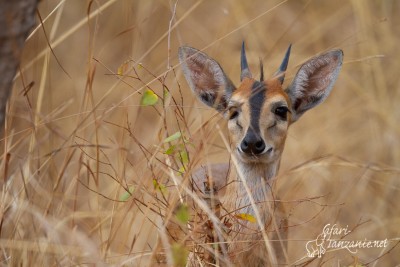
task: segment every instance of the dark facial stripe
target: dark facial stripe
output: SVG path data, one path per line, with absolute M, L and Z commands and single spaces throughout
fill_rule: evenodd
M 250 132 L 252 131 L 256 136 L 260 136 L 260 128 L 259 124 L 261 111 L 263 104 L 265 100 L 265 90 L 266 92 L 265 84 L 261 82 L 257 81 L 255 81 L 252 87 L 252 92 L 249 100 L 250 112 L 250 127 L 248 131 Z

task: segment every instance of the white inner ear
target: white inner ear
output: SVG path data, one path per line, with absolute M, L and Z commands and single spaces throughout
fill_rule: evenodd
M 233 89 L 229 81 L 219 64 L 214 60 L 196 49 L 188 47 L 181 47 L 179 51 L 179 58 L 182 64 L 183 71 L 190 87 L 197 97 L 207 105 L 215 108 L 220 111 L 225 108 L 227 99 L 229 98 Z
M 194 85 L 196 86 L 196 89 L 202 91 L 206 93 L 218 93 L 221 87 L 225 84 L 224 77 L 223 73 L 219 65 L 212 60 L 208 59 L 198 58 L 199 61 L 203 61 L 197 66 L 193 66 L 194 70 L 191 72 Z M 193 62 L 193 65 L 197 65 L 197 62 Z M 196 60 L 198 59 L 193 59 Z
M 338 75 L 338 73 L 341 67 L 342 59 L 342 51 L 338 50 L 336 51 L 332 51 L 312 59 L 303 64 L 298 72 L 291 85 L 287 90 L 287 92 L 292 102 L 292 104 L 297 116 L 293 116 L 296 119 L 302 114 L 309 109 L 312 108 L 325 100 L 328 96 Z
M 334 78 L 336 63 L 331 60 L 327 57 L 321 57 L 306 63 L 302 66 L 297 75 L 294 81 L 294 88 L 296 97 L 301 97 L 307 94 L 311 94 L 316 96 L 325 97 L 330 93 L 325 91 L 330 88 L 329 87 Z
M 182 50 L 183 58 L 179 58 L 181 59 L 184 73 L 191 87 L 191 89 L 197 93 L 210 93 L 209 91 L 215 91 L 219 89 L 225 83 L 224 76 L 223 72 L 219 65 L 213 60 L 203 53 L 197 50 L 190 48 L 186 48 Z

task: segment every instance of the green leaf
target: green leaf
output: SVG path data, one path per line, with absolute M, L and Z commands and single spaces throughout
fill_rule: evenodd
M 132 186 L 127 189 L 130 191 L 124 191 L 124 192 L 120 197 L 120 201 L 126 201 L 131 197 L 133 192 L 134 192 L 134 187 Z
M 181 204 L 178 208 L 175 215 L 178 221 L 184 224 L 187 224 L 189 220 L 189 210 L 187 205 L 185 204 Z
M 181 166 L 178 170 L 179 174 L 182 175 L 184 174 L 186 170 L 184 166 Z
M 189 252 L 188 251 L 184 246 L 178 243 L 174 243 L 171 247 L 172 256 L 173 262 L 173 266 L 181 267 L 185 267 L 187 264 L 187 260 Z
M 248 221 L 252 223 L 256 223 L 256 218 L 250 214 L 240 213 L 241 214 L 236 214 L 235 217 L 239 219 Z
M 159 183 L 158 182 L 156 179 L 153 179 L 153 183 L 154 189 L 159 190 L 161 193 L 165 193 L 166 191 L 166 186 Z
M 187 151 L 180 151 L 179 153 L 180 157 L 179 155 L 179 160 L 181 160 L 183 165 L 187 166 L 186 165 L 188 164 L 189 160 L 188 154 Z
M 171 146 L 164 152 L 165 154 L 170 155 L 174 153 L 176 148 L 176 147 L 177 146 L 173 145 Z
M 152 90 L 148 89 L 143 93 L 141 100 L 141 105 L 146 106 L 150 106 L 155 105 L 158 101 L 158 97 Z
M 171 142 L 180 138 L 181 136 L 182 135 L 180 131 L 177 132 L 171 135 L 165 139 L 164 140 L 163 142 L 166 143 Z

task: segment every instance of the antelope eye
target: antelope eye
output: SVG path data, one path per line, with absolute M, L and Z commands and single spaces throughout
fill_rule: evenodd
M 238 117 L 239 115 L 239 113 L 237 109 L 231 109 L 229 112 L 229 120 L 232 120 Z
M 287 114 L 289 111 L 289 109 L 285 106 L 280 106 L 276 108 L 275 108 L 274 112 L 279 118 L 283 120 L 287 120 Z

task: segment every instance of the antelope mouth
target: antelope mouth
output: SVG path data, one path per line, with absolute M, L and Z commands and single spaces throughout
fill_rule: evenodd
M 237 153 L 240 159 L 244 161 L 251 162 L 263 162 L 270 161 L 273 157 L 273 148 L 271 147 L 267 148 L 267 146 L 261 153 L 257 154 L 251 153 L 247 153 L 241 150 L 240 147 L 237 147 Z

